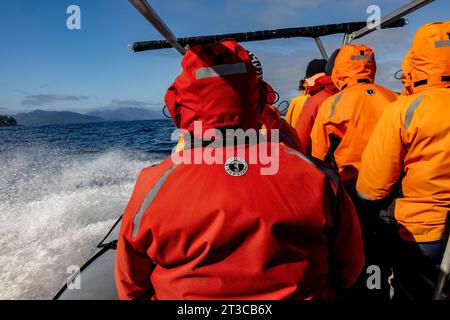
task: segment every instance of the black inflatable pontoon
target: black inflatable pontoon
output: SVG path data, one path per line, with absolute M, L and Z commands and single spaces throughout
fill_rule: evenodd
M 120 217 L 106 236 L 97 247 L 98 251 L 93 256 L 80 270 L 80 272 L 76 273 L 71 278 L 55 296 L 53 300 L 117 300 L 117 292 L 114 277 L 114 265 L 117 241 L 121 223 Z M 80 276 L 80 289 L 71 289 L 68 285 L 76 276 Z

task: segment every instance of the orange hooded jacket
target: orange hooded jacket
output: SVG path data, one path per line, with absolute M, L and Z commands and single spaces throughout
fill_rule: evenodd
M 357 189 L 361 197 L 372 200 L 383 199 L 389 195 L 394 184 L 403 174 L 402 187 L 403 197 L 396 200 L 394 213 L 403 239 L 418 242 L 429 242 L 441 239 L 447 213 L 450 209 L 450 22 L 427 24 L 419 29 L 413 40 L 410 75 L 411 95 L 406 96 L 389 106 L 381 118 L 363 155 Z
M 404 91 L 403 89 L 402 96 L 412 95 L 412 90 L 411 67 L 411 60 L 413 56 L 412 51 L 412 49 L 410 49 L 405 56 L 403 61 L 402 64 L 402 68 L 403 74 L 401 78 L 401 80 L 404 86 Z
M 339 175 L 343 181 L 349 181 L 356 180 L 360 166 L 360 160 L 366 144 L 379 118 L 387 105 L 396 100 L 396 93 L 374 83 L 376 70 L 376 64 L 373 50 L 365 45 L 347 45 L 342 48 L 337 56 L 332 74 L 332 80 L 340 92 L 326 99 L 322 104 L 317 115 L 311 134 L 312 156 L 319 159 L 328 161 L 328 158 L 332 153 L 339 169 Z

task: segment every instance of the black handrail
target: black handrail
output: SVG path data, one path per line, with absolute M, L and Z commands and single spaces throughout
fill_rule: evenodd
M 199 36 L 180 38 L 176 39 L 178 43 L 185 47 L 197 44 L 202 44 L 216 42 L 225 39 L 233 39 L 239 42 L 245 42 L 284 38 L 301 37 L 315 38 L 335 34 L 349 34 L 366 26 L 368 22 L 362 21 L 364 22 L 356 22 L 333 24 L 305 27 L 300 27 L 258 31 L 215 35 Z M 172 48 L 172 46 L 167 40 L 154 40 L 156 41 L 135 42 L 129 46 L 131 51 L 138 52 L 168 48 Z M 406 19 L 398 19 L 384 28 L 391 28 L 402 27 L 406 25 Z

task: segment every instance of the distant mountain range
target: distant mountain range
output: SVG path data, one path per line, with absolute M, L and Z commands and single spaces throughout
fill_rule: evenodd
M 141 108 L 125 107 L 126 108 L 115 109 L 113 110 L 109 109 L 99 110 L 87 113 L 88 116 L 100 117 L 108 121 L 126 121 L 147 120 L 162 119 L 162 112 L 153 111 L 145 108 Z
M 121 108 L 119 109 L 111 110 L 107 109 L 94 111 L 87 114 L 85 114 L 63 111 L 49 111 L 37 110 L 27 113 L 14 114 L 14 117 L 19 125 L 28 126 L 36 126 L 60 124 L 71 124 L 90 123 L 110 121 L 125 121 L 146 120 L 161 119 L 162 115 L 155 111 L 149 110 L 145 108 Z
M 63 112 L 55 111 L 50 111 L 37 110 L 27 113 L 22 113 L 14 115 L 14 117 L 17 121 L 19 125 L 30 126 L 37 126 L 59 124 L 89 123 L 98 122 L 104 121 L 104 119 L 98 117 L 94 117 L 72 112 L 62 111 Z

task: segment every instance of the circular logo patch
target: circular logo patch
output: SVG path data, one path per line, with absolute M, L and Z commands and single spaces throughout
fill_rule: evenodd
M 371 89 L 367 89 L 369 90 L 366 90 L 366 94 L 370 96 L 374 96 L 376 94 L 375 90 Z
M 236 157 L 234 157 L 227 160 L 224 166 L 227 173 L 232 176 L 242 176 L 246 173 L 248 169 L 248 165 L 246 161 L 243 159 Z

